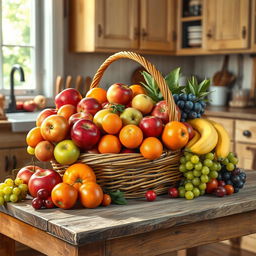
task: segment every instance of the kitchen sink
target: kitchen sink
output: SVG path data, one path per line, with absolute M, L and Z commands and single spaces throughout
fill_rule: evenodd
M 9 122 L 11 123 L 13 132 L 24 132 L 28 131 L 36 125 L 36 119 L 39 113 L 40 112 L 19 112 L 15 113 L 7 113 L 6 115 Z

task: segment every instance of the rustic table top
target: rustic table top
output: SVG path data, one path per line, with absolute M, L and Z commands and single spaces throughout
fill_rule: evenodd
M 89 243 L 102 240 L 115 238 L 129 235 L 133 235 L 170 227 L 198 222 L 204 220 L 209 220 L 232 215 L 256 210 L 256 171 L 247 171 L 247 182 L 244 188 L 239 193 L 220 198 L 211 195 L 207 195 L 190 201 L 183 199 L 171 199 L 166 196 L 159 196 L 155 202 L 148 202 L 143 199 L 135 200 L 128 200 L 128 205 L 124 206 L 114 205 L 107 207 L 100 207 L 96 209 L 84 209 L 80 208 L 72 210 L 50 209 L 46 209 L 35 211 L 31 205 L 31 201 L 27 200 L 21 203 L 8 203 L 7 206 L 1 206 L 0 211 L 12 216 L 49 233 L 71 244 L 80 246 Z

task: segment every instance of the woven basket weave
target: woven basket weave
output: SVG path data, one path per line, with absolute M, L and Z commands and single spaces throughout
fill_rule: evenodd
M 97 177 L 97 181 L 100 185 L 108 190 L 116 190 L 118 189 L 125 192 L 125 198 L 139 198 L 144 196 L 147 190 L 152 189 L 159 195 L 167 192 L 168 187 L 177 183 L 180 179 L 181 175 L 178 169 L 181 152 L 179 151 L 165 151 L 160 158 L 153 161 L 144 158 L 141 154 L 137 153 L 111 154 L 97 154 L 85 153 L 81 154 L 78 161 L 87 164 L 93 168 Z M 177 120 L 177 114 L 174 101 L 170 91 L 164 79 L 159 71 L 149 62 L 144 57 L 132 52 L 120 52 L 108 57 L 100 67 L 94 77 L 90 88 L 97 87 L 99 84 L 104 72 L 111 63 L 122 58 L 127 58 L 135 61 L 142 65 L 155 79 L 164 98 L 167 103 L 169 111 L 169 117 L 170 121 Z M 59 164 L 53 161 L 52 164 L 53 168 L 60 173 L 63 174 L 67 167 Z

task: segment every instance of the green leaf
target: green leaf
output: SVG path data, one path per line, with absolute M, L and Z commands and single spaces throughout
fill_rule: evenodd
M 151 87 L 144 83 L 141 83 L 146 90 L 149 97 L 151 97 L 154 101 L 158 102 L 159 101 L 158 94 L 160 93 L 155 94 L 155 93 L 154 89 L 153 91 Z
M 180 71 L 180 67 L 179 67 L 175 69 L 170 72 L 165 78 L 166 81 L 171 91 L 171 88 L 176 87 L 179 85 Z
M 201 92 L 206 92 L 208 89 L 210 85 L 210 80 L 204 79 L 206 80 L 203 80 L 199 85 L 198 90 L 199 94 Z
M 141 72 L 146 82 L 151 88 L 155 93 L 157 95 L 159 91 L 159 88 L 155 80 L 148 72 L 144 71 L 142 72 Z
M 119 190 L 115 190 L 117 191 L 110 191 L 108 192 L 111 198 L 112 202 L 112 203 L 120 205 L 126 205 L 127 203 L 127 201 L 124 196 L 124 193 Z

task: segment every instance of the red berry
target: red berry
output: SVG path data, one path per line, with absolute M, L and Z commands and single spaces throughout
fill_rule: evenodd
M 50 194 L 48 191 L 49 190 L 43 189 L 39 189 L 37 193 L 37 197 L 44 200 L 48 198 Z
M 44 206 L 48 209 L 54 208 L 55 206 L 52 200 L 51 196 L 49 197 L 45 200 L 44 201 Z
M 35 198 L 32 200 L 32 204 L 33 208 L 37 210 L 37 209 L 41 209 L 43 205 L 43 200 L 39 198 L 35 197 L 37 198 Z
M 218 186 L 220 187 L 224 187 L 226 185 L 225 181 L 221 180 L 218 181 Z
M 177 198 L 179 195 L 178 189 L 174 187 L 170 188 L 168 190 L 168 195 L 172 198 Z
M 227 193 L 225 188 L 221 186 L 217 187 L 217 189 L 215 191 L 215 195 L 219 197 L 222 197 L 226 195 Z
M 146 192 L 145 196 L 148 202 L 149 201 L 154 201 L 155 200 L 157 195 L 156 194 L 153 190 L 150 190 Z

